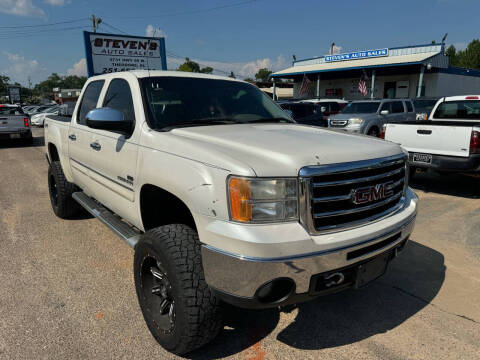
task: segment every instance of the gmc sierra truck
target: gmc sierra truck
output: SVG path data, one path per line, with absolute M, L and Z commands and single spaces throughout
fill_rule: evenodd
M 290 305 L 349 288 L 358 288 L 384 274 L 389 263 L 405 245 L 413 229 L 418 199 L 407 184 L 408 174 L 407 156 L 398 145 L 377 139 L 296 124 L 286 113 L 256 87 L 240 80 L 203 74 L 162 71 L 131 71 L 91 77 L 86 82 L 72 117 L 47 117 L 45 125 L 46 154 L 49 163 L 48 184 L 52 208 L 58 217 L 67 218 L 83 207 L 105 224 L 134 249 L 134 279 L 140 307 L 151 333 L 164 348 L 176 354 L 184 354 L 210 342 L 222 328 L 222 304 L 227 303 L 246 308 L 258 309 Z
M 466 95 L 441 98 L 436 103 L 429 116 L 428 120 L 386 124 L 383 130 L 383 137 L 387 140 L 400 144 L 409 152 L 409 157 L 411 176 L 417 171 L 433 170 L 442 173 L 455 172 L 472 175 L 480 175 L 480 95 Z

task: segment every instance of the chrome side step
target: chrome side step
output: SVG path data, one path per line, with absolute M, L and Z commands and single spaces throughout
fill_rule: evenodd
M 131 247 L 134 248 L 140 238 L 141 233 L 123 221 L 117 216 L 109 210 L 82 192 L 76 192 L 71 195 L 77 202 L 91 214 L 100 220 Z

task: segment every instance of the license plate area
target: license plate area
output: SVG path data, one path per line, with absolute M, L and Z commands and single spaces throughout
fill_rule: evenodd
M 369 261 L 358 266 L 357 271 L 357 275 L 355 287 L 361 287 L 367 284 L 381 276 L 386 272 L 387 268 L 390 258 L 390 252 L 376 257 Z
M 413 156 L 413 162 L 418 163 L 431 164 L 432 162 L 432 155 L 430 154 L 418 153 L 414 153 Z

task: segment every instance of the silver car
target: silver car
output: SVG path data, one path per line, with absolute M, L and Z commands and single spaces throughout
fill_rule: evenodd
M 32 133 L 30 125 L 30 121 L 29 116 L 25 114 L 20 106 L 14 105 L 0 105 L 0 139 L 19 139 L 26 143 L 32 143 Z
M 371 100 L 353 101 L 346 106 L 341 113 L 331 116 L 328 120 L 328 126 L 332 128 L 336 128 L 348 131 L 354 133 L 360 133 L 378 137 L 384 124 L 391 122 L 408 121 L 414 121 L 416 117 L 414 106 L 410 99 L 384 99 L 382 100 Z

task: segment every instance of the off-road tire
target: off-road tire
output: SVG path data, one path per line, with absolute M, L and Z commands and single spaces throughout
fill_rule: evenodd
M 53 211 L 59 217 L 63 219 L 69 218 L 76 214 L 80 211 L 80 206 L 72 197 L 73 192 L 79 191 L 77 186 L 67 181 L 63 172 L 61 165 L 59 161 L 54 161 L 50 163 L 48 171 L 48 185 L 50 198 Z
M 369 129 L 367 135 L 375 137 L 379 137 L 379 132 L 378 128 L 374 127 L 373 127 Z
M 215 338 L 222 327 L 222 320 L 221 307 L 219 303 L 205 281 L 201 256 L 200 244 L 197 232 L 186 225 L 180 224 L 172 224 L 155 228 L 146 232 L 135 247 L 134 262 L 134 273 L 135 285 L 140 306 L 145 320 L 150 331 L 159 344 L 168 351 L 178 355 L 183 355 L 201 347 Z M 172 329 L 164 330 L 155 321 L 159 308 L 149 305 L 147 298 L 150 294 L 145 277 L 146 260 L 153 258 L 161 263 L 168 281 L 171 295 L 175 305 L 171 322 Z

